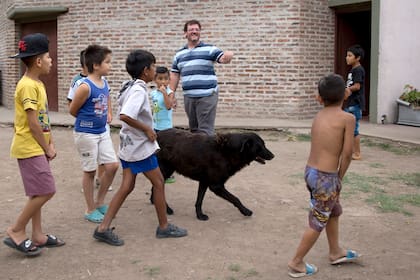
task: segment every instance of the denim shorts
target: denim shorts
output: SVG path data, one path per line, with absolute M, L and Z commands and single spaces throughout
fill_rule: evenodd
M 353 105 L 355 106 L 350 106 L 344 109 L 345 111 L 350 113 L 354 115 L 356 120 L 356 123 L 354 132 L 354 136 L 358 136 L 359 134 L 360 120 L 362 117 L 362 113 L 361 109 L 359 105 Z

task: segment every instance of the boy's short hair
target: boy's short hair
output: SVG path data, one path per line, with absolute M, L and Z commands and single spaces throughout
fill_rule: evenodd
M 156 61 L 155 57 L 152 53 L 145 50 L 138 49 L 138 50 L 131 51 L 126 60 L 126 69 L 130 76 L 134 79 L 136 79 L 140 77 L 143 72 L 145 68 L 150 68 L 152 64 L 156 63 Z
M 201 31 L 201 25 L 199 21 L 194 19 L 192 20 L 187 21 L 184 25 L 184 32 L 187 32 L 188 28 L 189 25 L 193 25 L 197 24 L 199 27 Z
M 158 66 L 157 68 L 156 66 L 156 75 L 159 74 L 168 74 L 169 76 L 169 69 L 166 67 L 162 66 Z
M 86 50 L 85 49 L 81 51 L 80 54 L 80 63 L 82 67 L 85 67 L 86 65 L 85 58 L 85 54 Z
M 85 49 L 85 53 L 84 55 L 86 66 L 88 70 L 89 73 L 93 73 L 94 69 L 94 64 L 101 64 L 105 59 L 108 54 L 112 53 L 112 51 L 108 48 L 103 46 L 97 45 L 90 45 Z
M 26 57 L 21 58 L 21 60 L 25 65 L 28 69 L 29 68 L 33 65 L 37 58 L 45 54 L 41 54 L 39 55 L 38 55 Z
M 318 85 L 318 90 L 319 94 L 323 101 L 325 105 L 331 105 L 340 103 L 344 99 L 345 89 L 345 84 L 344 80 L 340 75 L 334 74 L 330 74 L 320 79 Z
M 353 53 L 356 58 L 360 58 L 360 60 L 363 60 L 364 56 L 364 51 L 362 47 L 359 45 L 358 44 L 350 46 L 347 50 L 347 52 L 349 52 Z

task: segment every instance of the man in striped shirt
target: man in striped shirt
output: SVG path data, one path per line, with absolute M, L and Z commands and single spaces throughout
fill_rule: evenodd
M 188 43 L 175 54 L 172 65 L 169 86 L 174 93 L 181 78 L 184 95 L 184 107 L 189 120 L 189 127 L 192 132 L 201 132 L 210 135 L 214 135 L 214 127 L 219 87 L 218 89 L 217 79 L 214 67 L 214 63 L 230 63 L 233 56 L 233 52 L 227 51 L 223 51 L 215 46 L 201 42 L 200 39 L 201 25 L 199 21 L 195 20 L 190 20 L 185 23 L 184 28 L 184 34 Z

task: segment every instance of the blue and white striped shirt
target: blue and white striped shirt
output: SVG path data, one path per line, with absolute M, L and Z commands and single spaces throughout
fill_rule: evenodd
M 214 93 L 218 93 L 218 88 L 217 79 L 214 67 L 214 63 L 219 61 L 223 54 L 223 51 L 215 46 L 200 42 L 195 48 L 189 49 L 186 45 L 175 54 L 171 70 L 171 72 L 179 73 L 182 83 L 182 88 L 184 92 L 184 95 L 191 97 L 198 97 L 209 96 Z

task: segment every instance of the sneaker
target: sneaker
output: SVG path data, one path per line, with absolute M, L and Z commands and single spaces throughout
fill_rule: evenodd
M 116 228 L 114 227 L 106 229 L 104 232 L 99 232 L 97 227 L 94 232 L 93 237 L 98 240 L 109 244 L 115 246 L 119 246 L 124 245 L 124 241 L 118 237 L 119 236 L 112 232 Z
M 175 238 L 179 237 L 183 237 L 187 235 L 187 230 L 180 228 L 172 224 L 168 224 L 167 228 L 165 229 L 160 229 L 159 226 L 157 227 L 156 232 L 156 237 L 159 238 L 171 238 L 171 237 Z
M 174 176 L 172 176 L 170 177 L 165 180 L 165 184 L 169 184 L 177 182 L 176 181 L 176 180 Z

